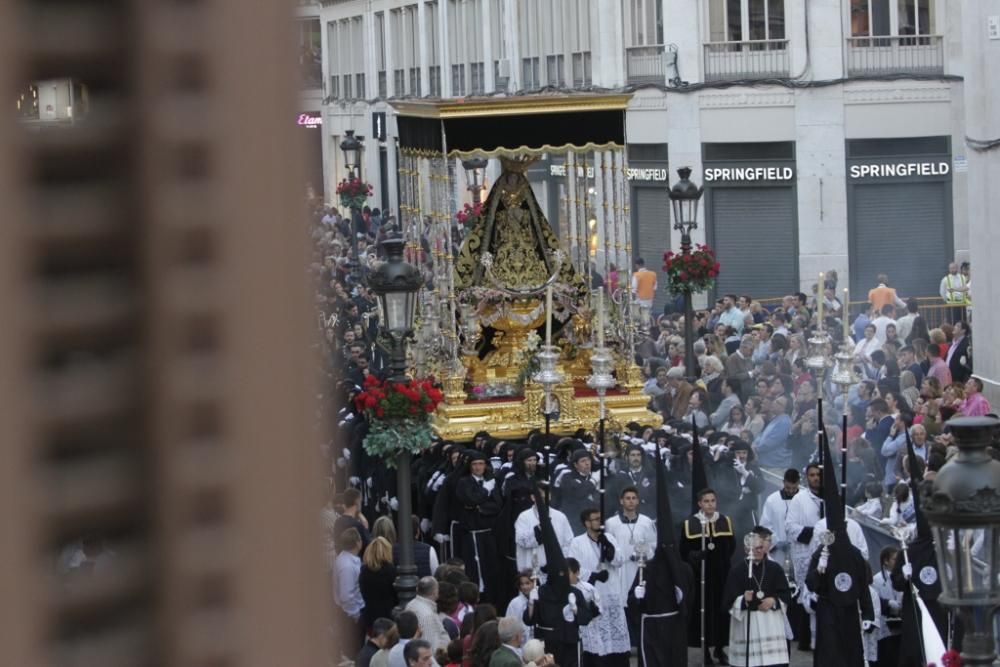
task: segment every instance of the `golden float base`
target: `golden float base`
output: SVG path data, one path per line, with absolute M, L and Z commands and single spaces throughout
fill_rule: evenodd
M 524 396 L 483 400 L 462 400 L 464 395 L 456 391 L 456 378 L 450 383 L 454 389 L 439 406 L 432 420 L 433 429 L 442 439 L 459 442 L 472 441 L 476 432 L 486 431 L 498 439 L 523 439 L 534 429 L 545 430 L 545 419 L 542 413 L 544 393 L 540 385 L 530 383 L 525 389 Z M 599 397 L 583 383 L 559 385 L 553 392 L 553 403 L 557 406 L 559 418 L 550 422 L 550 433 L 558 435 L 571 435 L 579 429 L 595 432 L 600 414 Z M 606 425 L 609 430 L 620 430 L 622 425 L 632 421 L 659 427 L 663 417 L 646 409 L 650 397 L 641 393 L 641 383 L 637 387 L 634 379 L 641 376 L 638 368 L 633 367 L 617 376 L 628 378 L 627 386 L 610 390 L 605 397 Z M 446 379 L 446 393 L 449 384 Z

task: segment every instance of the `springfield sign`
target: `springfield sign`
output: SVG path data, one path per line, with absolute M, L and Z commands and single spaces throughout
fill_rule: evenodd
M 741 167 L 737 168 L 705 168 L 704 173 L 705 182 L 718 181 L 788 181 L 793 179 L 795 170 L 791 167 Z
M 949 174 L 951 169 L 949 162 L 925 162 L 921 163 L 872 164 L 864 165 L 852 165 L 849 169 L 851 179 L 921 176 L 944 176 Z

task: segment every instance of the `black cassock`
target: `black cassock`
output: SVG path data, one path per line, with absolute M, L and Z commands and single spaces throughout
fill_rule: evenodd
M 636 606 L 640 612 L 639 629 L 640 664 L 646 667 L 687 667 L 688 655 L 686 638 L 688 619 L 693 610 L 690 605 L 695 584 L 694 575 L 689 565 L 682 561 L 675 545 L 670 545 L 668 553 L 663 546 L 658 547 L 653 558 L 648 561 L 643 575 L 646 593 L 642 601 L 634 598 L 634 586 L 638 584 L 638 573 L 631 589 L 628 602 L 630 607 Z
M 688 625 L 688 646 L 701 646 L 701 568 L 703 562 L 705 569 L 705 646 L 720 649 L 727 645 L 729 637 L 729 613 L 722 600 L 725 582 L 730 570 L 735 547 L 732 519 L 719 513 L 715 522 L 706 524 L 705 546 L 702 552 L 702 525 L 697 515 L 690 516 L 683 522 L 680 546 L 681 556 L 693 569 L 695 584 Z
M 548 583 L 538 587 L 538 600 L 531 608 L 531 615 L 526 609 L 523 620 L 525 624 L 534 626 L 534 636 L 544 641 L 546 650 L 552 653 L 556 664 L 560 667 L 578 667 L 580 663 L 580 654 L 579 639 L 580 627 L 586 625 L 598 614 L 597 609 L 588 602 L 580 591 L 562 583 L 555 585 Z M 569 594 L 575 595 L 577 611 L 574 621 L 566 621 L 562 611 L 568 603 Z
M 900 648 L 900 665 L 907 667 L 913 665 L 921 667 L 930 661 L 940 665 L 940 656 L 928 656 L 924 662 L 920 629 L 921 621 L 910 583 L 916 587 L 943 639 L 947 644 L 947 614 L 938 601 L 941 591 L 937 561 L 932 539 L 929 537 L 916 540 L 908 546 L 907 553 L 912 569 L 912 579 L 908 582 L 902 572 L 904 558 L 901 553 L 892 574 L 892 584 L 895 589 L 903 592 L 901 615 L 902 619 L 902 636 Z
M 727 578 L 723 600 L 727 610 L 731 610 L 738 598 L 742 600 L 747 589 L 755 593 L 754 598 L 749 602 L 743 601 L 741 605 L 743 609 L 749 609 L 751 613 L 774 614 L 773 632 L 765 636 L 750 635 L 751 659 L 757 658 L 757 663 L 770 666 L 784 665 L 788 663 L 788 656 L 784 622 L 778 614 L 781 608 L 787 609 L 791 602 L 791 590 L 782 566 L 766 557 L 761 562 L 754 563 L 752 576 L 749 570 L 746 558 L 733 566 Z M 766 598 L 773 598 L 776 602 L 775 611 L 759 612 L 761 601 Z M 732 642 L 737 641 L 735 637 L 731 637 L 730 652 L 729 657 L 732 665 L 739 667 L 744 664 L 746 657 L 742 661 L 734 657 L 736 653 Z M 739 654 L 745 656 L 745 651 L 741 647 Z M 745 626 L 751 623 L 748 616 Z M 742 642 L 747 641 L 744 635 Z
M 810 591 L 819 597 L 815 603 L 817 632 L 814 659 L 814 667 L 865 667 L 864 655 L 859 616 L 859 603 L 863 620 L 874 621 L 874 614 L 868 582 L 868 566 L 860 552 L 848 540 L 844 532 L 840 532 L 831 548 L 827 567 L 824 573 L 819 573 L 818 564 L 823 549 L 817 549 L 811 560 L 805 582 Z
M 497 556 L 497 547 L 493 532 L 494 525 L 500 512 L 500 506 L 494 480 L 477 480 L 473 475 L 467 475 L 460 478 L 456 485 L 455 495 L 459 505 L 459 523 L 463 529 L 461 549 L 460 553 L 465 565 L 465 570 L 471 581 L 479 584 L 482 602 L 499 604 L 496 593 L 498 565 Z

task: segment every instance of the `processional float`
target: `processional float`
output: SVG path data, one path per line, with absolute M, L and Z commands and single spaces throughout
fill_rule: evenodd
M 523 438 L 535 428 L 559 435 L 602 429 L 606 418 L 614 428 L 631 421 L 659 426 L 662 418 L 646 409 L 649 397 L 642 393 L 642 375 L 635 361 L 636 337 L 646 326 L 629 289 L 632 254 L 624 122 L 628 96 L 550 95 L 462 102 L 407 101 L 394 103 L 399 140 L 400 220 L 411 261 L 429 259 L 427 283 L 420 295 L 415 344 L 410 346 L 412 368 L 418 376 L 433 375 L 441 380 L 445 396 L 433 418 L 433 427 L 443 439 L 469 441 L 481 430 L 500 438 Z M 458 225 L 455 214 L 462 209 L 459 159 L 488 158 L 501 168 L 483 202 L 465 203 Z M 528 169 L 544 156 L 566 176 L 546 196 L 558 198 L 558 221 L 551 225 L 528 178 Z M 620 267 L 617 289 L 591 288 L 594 270 L 607 280 L 611 265 Z

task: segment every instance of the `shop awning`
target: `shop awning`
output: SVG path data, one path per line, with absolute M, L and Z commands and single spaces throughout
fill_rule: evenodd
M 411 100 L 390 102 L 398 114 L 397 123 L 401 148 L 441 153 L 446 149 L 449 156 L 463 158 L 475 156 L 494 157 L 501 155 L 556 153 L 622 148 L 625 144 L 625 113 L 630 95 L 559 94 L 438 101 Z

